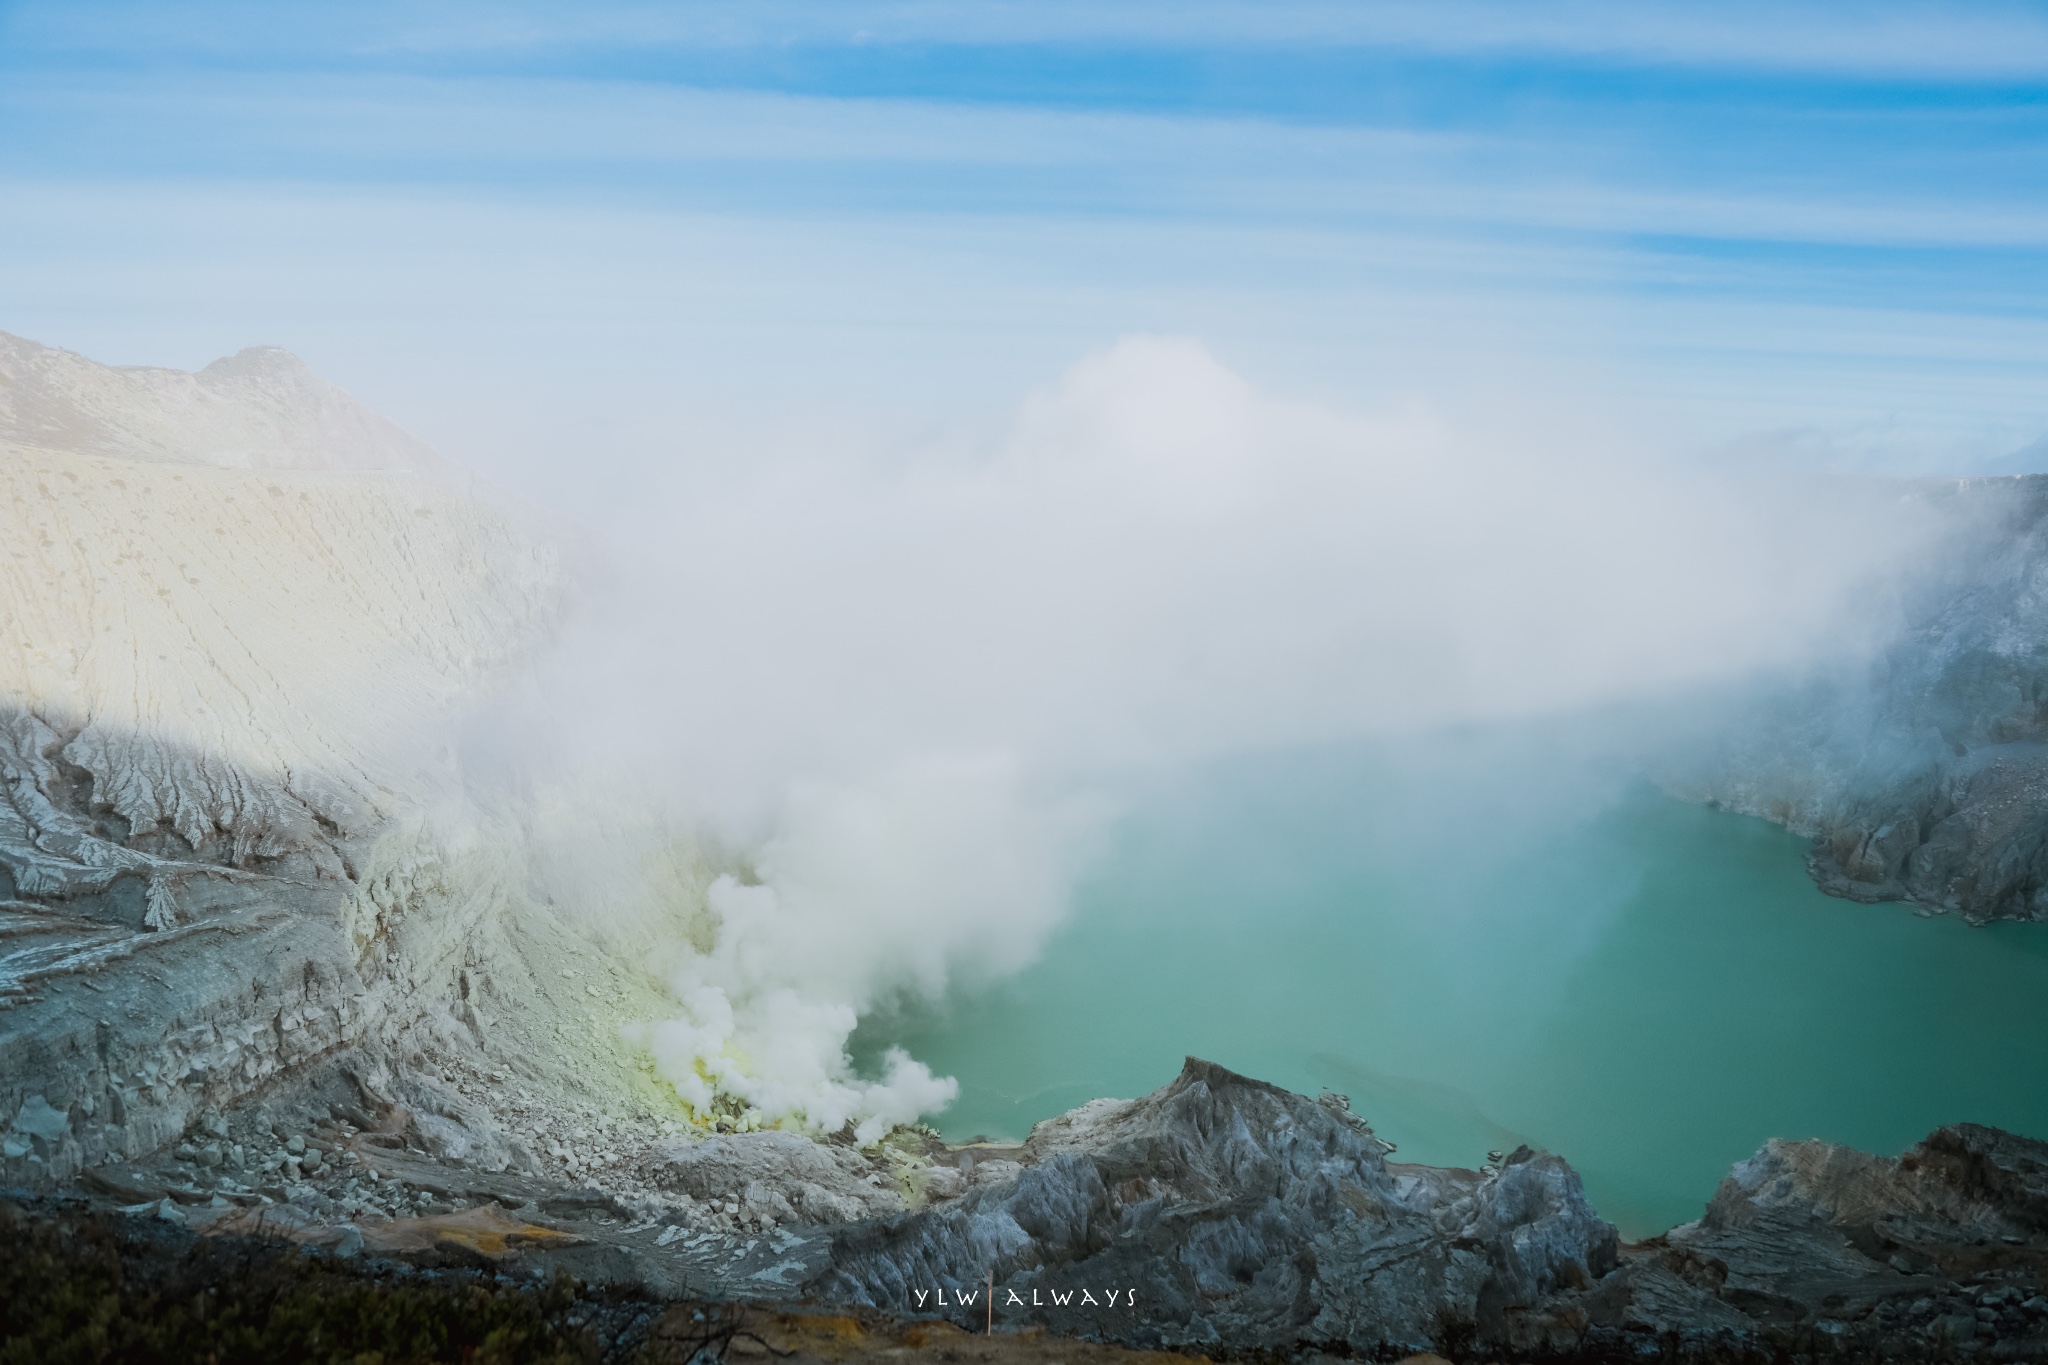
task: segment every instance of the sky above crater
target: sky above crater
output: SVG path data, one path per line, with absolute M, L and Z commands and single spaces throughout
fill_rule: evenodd
M 282 344 L 456 457 L 536 494 L 597 469 L 628 485 L 648 464 L 767 444 L 917 445 L 976 429 L 1079 357 L 1135 333 L 1194 338 L 1263 389 L 1319 402 L 1571 413 L 1725 464 L 1914 473 L 2048 469 L 2048 9 L 2022 4 L 1302 3 L 879 4 L 54 3 L 0 3 L 0 327 L 114 362 L 195 366 L 251 343 Z

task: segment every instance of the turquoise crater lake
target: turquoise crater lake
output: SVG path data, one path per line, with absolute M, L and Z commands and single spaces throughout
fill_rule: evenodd
M 1573 1161 L 1599 1209 L 1636 1237 L 1694 1218 L 1728 1168 L 1770 1136 L 1821 1137 L 1893 1154 L 1942 1123 L 1970 1120 L 2048 1137 L 2048 925 L 1976 928 L 1897 905 L 1864 906 L 1820 895 L 1803 872 L 1804 841 L 1762 821 L 1678 802 L 1641 783 L 1554 791 L 1516 782 L 1510 796 L 1416 798 L 1382 767 L 1347 755 L 1231 764 L 1132 803 L 1080 890 L 1074 912 L 1033 967 L 1001 983 L 865 1024 L 855 1043 L 858 1059 L 897 1043 L 962 1084 L 960 1100 L 933 1121 L 951 1138 L 1024 1135 L 1032 1123 L 1095 1097 L 1140 1095 L 1172 1078 L 1187 1052 L 1303 1092 L 1341 1090 L 1407 1160 L 1470 1166 L 1525 1140 Z

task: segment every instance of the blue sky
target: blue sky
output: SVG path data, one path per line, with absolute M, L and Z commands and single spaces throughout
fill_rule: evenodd
M 2048 340 L 2048 8 L 2040 5 L 1292 4 L 106 4 L 0 3 L 0 327 L 120 362 L 191 365 L 257 340 L 285 343 L 460 457 L 536 478 L 568 446 L 644 451 L 742 429 L 917 431 L 994 411 L 1083 353 L 1133 331 L 1195 335 L 1265 386 L 1350 402 L 1571 400 L 1668 444 L 1728 458 L 1912 471 L 2046 467 Z

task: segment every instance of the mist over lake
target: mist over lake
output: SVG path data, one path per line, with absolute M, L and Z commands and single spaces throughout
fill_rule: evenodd
M 869 1021 L 857 1043 L 898 1043 L 962 1082 L 960 1100 L 934 1119 L 951 1138 L 1020 1138 L 1037 1122 L 1097 1096 L 1142 1094 L 1188 1052 L 1305 1092 L 1341 1091 L 1409 1161 L 1476 1167 L 1523 1142 L 1573 1154 L 1595 1206 L 1634 1236 L 1692 1219 L 1733 1164 L 1770 1136 L 1817 1137 L 1889 1154 L 1967 1113 L 2021 1132 L 2048 1127 L 2043 1038 L 2048 1036 L 2048 932 L 2033 924 L 1976 928 L 1899 905 L 1862 905 L 1822 895 L 1805 871 L 1808 841 L 1755 818 L 1678 802 L 1642 780 L 1595 779 L 1565 763 L 1538 780 L 1506 750 L 1490 787 L 1473 772 L 1470 747 L 1447 743 L 1436 755 L 1355 748 L 1215 764 L 1146 790 L 1124 817 L 1039 961 L 1003 984 L 929 1008 Z M 1427 766 L 1464 773 L 1449 789 L 1415 780 Z

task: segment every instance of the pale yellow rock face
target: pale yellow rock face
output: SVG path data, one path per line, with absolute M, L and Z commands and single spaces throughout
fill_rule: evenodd
M 190 373 L 157 367 L 115 367 L 0 331 L 0 443 L 128 459 L 256 470 L 407 471 L 460 481 L 461 475 L 424 444 L 318 375 L 292 354 L 275 347 L 254 347 Z
M 183 854 L 151 837 L 171 832 L 205 859 L 245 868 L 255 859 L 304 854 L 322 873 L 339 870 L 332 839 L 360 833 L 429 798 L 449 773 L 444 725 L 503 671 L 547 641 L 564 605 L 563 580 L 553 547 L 515 526 L 424 447 L 280 350 L 249 350 L 196 372 L 116 368 L 0 333 L 0 731 L 37 786 L 62 805 L 66 771 L 90 774 L 90 807 L 109 807 L 129 825 L 113 837 L 135 853 Z M 82 868 L 134 860 L 93 844 L 56 849 L 57 812 L 19 809 L 32 880 L 52 893 L 103 881 Z
M 402 432 L 280 351 L 248 351 L 195 373 L 116 369 L 0 333 L 0 1121 L 33 1100 L 65 1110 L 66 1133 L 7 1163 L 6 1180 L 56 1182 L 95 1160 L 152 1151 L 181 1132 L 201 1105 L 227 1108 L 283 1075 L 371 1039 L 426 1047 L 441 1035 L 422 1018 L 481 1037 L 464 965 L 520 961 L 500 920 L 524 905 L 518 848 L 460 795 L 452 726 L 553 638 L 567 599 L 556 550 Z
M 393 792 L 411 787 L 434 722 L 546 634 L 560 606 L 555 556 L 481 503 L 458 499 L 412 474 L 229 470 L 127 460 L 10 446 L 0 466 L 0 704 L 30 709 L 56 726 L 83 726 L 65 753 L 103 784 L 99 792 L 133 822 L 200 820 L 192 799 L 233 801 L 216 778 L 181 796 L 168 753 L 182 748 L 282 784 L 317 813 L 347 829 L 384 810 Z

